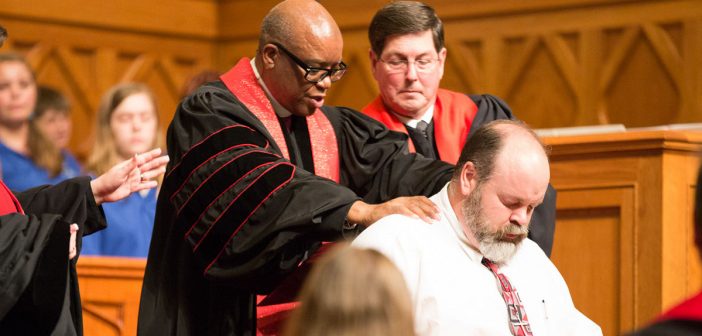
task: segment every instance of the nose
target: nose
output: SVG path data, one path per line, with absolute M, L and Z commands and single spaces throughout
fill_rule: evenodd
M 513 211 L 510 217 L 510 222 L 522 226 L 528 225 L 529 221 L 530 220 L 528 211 L 526 205 L 525 207 L 521 207 Z
M 314 84 L 321 90 L 324 91 L 330 88 L 332 84 L 331 77 L 327 75 L 320 81 Z
M 414 62 L 408 62 L 407 65 L 406 79 L 410 81 L 414 81 L 417 80 L 417 76 L 416 63 Z

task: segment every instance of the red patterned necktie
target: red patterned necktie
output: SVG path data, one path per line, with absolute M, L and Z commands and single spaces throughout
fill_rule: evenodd
M 510 283 L 506 276 L 500 272 L 498 266 L 490 260 L 483 258 L 481 263 L 484 265 L 491 271 L 498 281 L 501 294 L 507 306 L 510 323 L 510 329 L 513 336 L 533 336 L 531 329 L 525 310 L 516 289 Z

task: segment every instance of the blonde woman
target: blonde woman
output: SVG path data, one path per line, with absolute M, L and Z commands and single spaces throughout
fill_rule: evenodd
M 293 312 L 286 329 L 285 336 L 321 336 L 325 335 L 348 336 L 383 335 L 388 336 L 403 336 L 414 335 L 411 298 L 402 275 L 392 262 L 377 251 L 352 247 L 340 243 L 317 262 L 306 281 L 300 295 L 301 305 Z
M 148 87 L 139 83 L 125 83 L 112 87 L 102 98 L 97 117 L 96 143 L 86 169 L 99 176 L 116 163 L 160 145 L 159 124 L 156 102 L 154 96 Z M 140 193 L 135 193 L 120 201 L 103 206 L 109 228 L 84 240 L 83 254 L 135 257 L 147 257 L 155 213 L 157 188 Z
M 78 176 L 80 169 L 76 169 L 74 162 L 67 161 L 58 148 L 41 133 L 31 119 L 37 103 L 37 86 L 33 71 L 23 56 L 12 53 L 1 53 L 0 58 L 0 160 L 2 171 L 2 179 L 10 189 L 20 191 L 40 185 L 58 183 L 66 179 Z

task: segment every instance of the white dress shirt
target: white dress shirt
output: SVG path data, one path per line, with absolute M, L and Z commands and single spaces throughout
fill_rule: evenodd
M 418 219 L 397 215 L 385 217 L 369 227 L 353 242 L 353 246 L 376 249 L 391 259 L 403 274 L 413 299 L 416 329 L 419 335 L 511 335 L 506 305 L 501 295 L 496 278 L 488 268 L 481 264 L 482 255 L 467 244 L 463 231 L 448 200 L 447 186 L 430 199 L 441 209 L 440 222 L 428 224 Z M 524 305 L 533 335 L 602 335 L 600 328 L 575 308 L 564 279 L 536 243 L 526 238 L 512 259 L 500 266 L 500 270 L 518 292 Z

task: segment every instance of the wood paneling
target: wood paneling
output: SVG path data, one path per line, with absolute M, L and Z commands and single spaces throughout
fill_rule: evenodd
M 618 123 L 631 127 L 702 121 L 702 14 L 702 2 L 694 0 L 504 0 L 482 1 L 443 0 L 427 2 L 435 7 L 445 24 L 448 59 L 442 86 L 456 91 L 498 94 L 510 104 L 518 116 L 536 128 Z M 93 119 L 98 99 L 105 89 L 118 82 L 129 80 L 143 81 L 155 88 L 161 107 L 162 125 L 168 123 L 180 98 L 180 89 L 187 78 L 204 69 L 226 70 L 240 58 L 255 54 L 260 21 L 277 0 L 258 0 L 105 1 L 88 4 L 82 1 L 6 0 L 0 8 L 0 20 L 10 30 L 10 38 L 4 50 L 17 50 L 27 54 L 39 73 L 40 82 L 54 85 L 67 92 L 75 106 L 73 118 L 77 127 L 70 146 L 83 157 L 89 151 Z M 345 38 L 344 56 L 351 68 L 344 80 L 336 83 L 328 95 L 328 104 L 361 108 L 379 92 L 369 69 L 366 29 L 372 15 L 387 1 L 329 0 L 323 2 L 339 23 Z
M 693 240 L 694 189 L 699 161 L 698 153 L 702 144 L 702 133 L 664 132 L 650 131 L 554 138 L 547 138 L 546 143 L 551 146 L 551 182 L 558 191 L 557 208 L 557 222 L 552 259 L 565 278 L 577 307 L 601 326 L 605 335 L 617 335 L 644 325 L 661 312 L 700 289 L 700 262 Z

